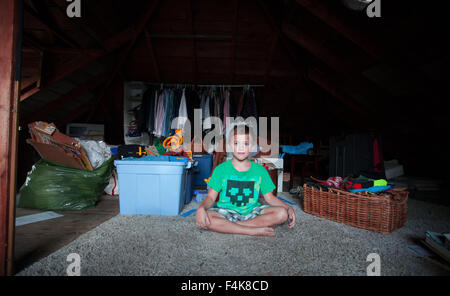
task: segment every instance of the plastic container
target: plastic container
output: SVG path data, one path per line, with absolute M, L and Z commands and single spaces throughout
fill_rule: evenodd
M 193 197 L 194 192 L 193 191 L 193 183 L 194 175 L 198 172 L 198 168 L 197 167 L 198 164 L 195 160 L 187 171 L 186 188 L 185 204 L 186 204 L 190 203 Z
M 193 159 L 197 161 L 198 163 L 198 170 L 199 172 L 194 175 L 193 186 L 199 186 L 206 187 L 207 185 L 204 180 L 209 178 L 211 174 L 212 167 L 213 161 L 213 155 L 211 154 L 199 154 L 197 155 L 193 155 Z
M 181 211 L 185 203 L 186 195 L 186 178 L 190 164 L 189 162 L 175 161 L 144 161 L 128 160 L 117 160 L 114 162 L 117 168 L 119 183 L 119 196 L 120 214 L 125 215 L 143 214 L 150 215 L 177 216 Z

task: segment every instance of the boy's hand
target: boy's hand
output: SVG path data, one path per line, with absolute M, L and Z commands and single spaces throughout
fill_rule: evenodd
M 290 229 L 294 227 L 296 219 L 295 212 L 294 210 L 290 205 L 287 210 L 289 220 L 290 220 L 289 226 L 288 226 Z
M 196 221 L 197 226 L 201 228 L 206 229 L 208 228 L 210 224 L 210 220 L 208 215 L 206 212 L 205 208 L 201 207 L 197 208 Z

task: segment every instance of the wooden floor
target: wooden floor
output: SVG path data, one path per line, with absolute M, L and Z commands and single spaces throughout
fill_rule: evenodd
M 84 233 L 85 233 L 113 217 L 119 213 L 119 202 L 117 196 L 102 196 L 99 201 L 96 207 L 80 211 L 53 211 L 64 216 L 57 218 L 16 227 L 15 234 L 14 274 L 21 271 L 26 267 L 56 251 L 74 240 Z M 44 211 L 16 208 L 16 217 L 24 216 L 39 213 Z

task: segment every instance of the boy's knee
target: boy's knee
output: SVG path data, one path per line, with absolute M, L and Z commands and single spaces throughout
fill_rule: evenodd
M 284 223 L 288 218 L 288 214 L 287 210 L 281 207 L 277 209 L 276 214 L 277 220 L 279 224 Z

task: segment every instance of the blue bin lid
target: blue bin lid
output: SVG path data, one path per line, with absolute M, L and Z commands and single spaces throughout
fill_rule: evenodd
M 114 163 L 116 166 L 119 165 L 141 165 L 150 166 L 154 165 L 165 166 L 187 166 L 188 162 L 182 162 L 158 161 L 143 161 L 129 160 L 125 159 L 123 160 L 115 160 Z

